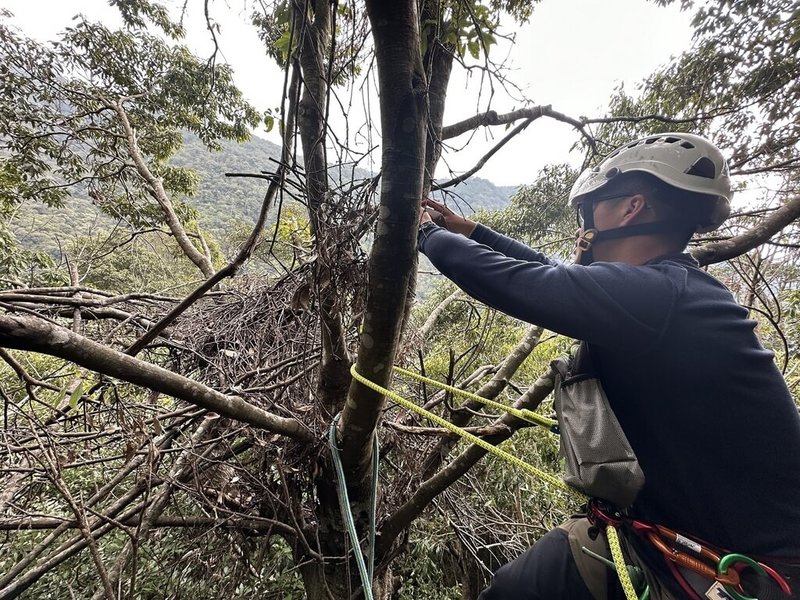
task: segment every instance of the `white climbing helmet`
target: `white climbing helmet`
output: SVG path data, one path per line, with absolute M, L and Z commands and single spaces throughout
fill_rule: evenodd
M 662 133 L 634 140 L 618 148 L 606 156 L 597 166 L 584 170 L 573 186 L 569 196 L 569 206 L 576 208 L 585 195 L 601 189 L 617 176 L 629 172 L 637 171 L 649 173 L 669 185 L 686 191 L 715 196 L 717 200 L 706 223 L 697 226 L 696 232 L 707 232 L 718 228 L 730 214 L 731 185 L 727 162 L 718 148 L 701 136 L 685 133 Z

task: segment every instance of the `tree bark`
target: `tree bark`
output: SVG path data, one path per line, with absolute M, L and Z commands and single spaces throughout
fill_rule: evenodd
M 350 381 L 349 368 L 351 363 L 345 342 L 345 334 L 337 298 L 338 291 L 333 272 L 335 246 L 338 241 L 325 236 L 325 214 L 331 210 L 326 201 L 330 201 L 326 147 L 327 109 L 330 73 L 326 66 L 326 50 L 331 42 L 331 4 L 326 0 L 312 0 L 306 3 L 300 2 L 293 6 L 293 22 L 298 41 L 298 59 L 303 75 L 303 92 L 298 104 L 297 119 L 303 153 L 309 216 L 312 234 L 315 238 L 318 257 L 314 264 L 316 289 L 318 297 L 321 326 L 322 357 L 320 363 L 318 395 L 320 403 L 332 414 L 340 409 Z M 306 13 L 309 4 L 313 9 L 311 19 Z
M 372 0 L 366 4 L 372 26 L 378 69 L 381 104 L 382 150 L 382 180 L 379 216 L 374 244 L 369 259 L 369 288 L 360 341 L 357 366 L 359 373 L 385 387 L 390 379 L 404 314 L 405 298 L 416 254 L 416 234 L 422 189 L 426 122 L 425 81 L 419 49 L 418 17 L 414 0 L 383 2 Z M 340 429 L 343 461 L 349 482 L 359 491 L 368 478 L 374 432 L 383 403 L 382 396 L 353 381 L 342 416 Z
M 374 241 L 368 264 L 369 284 L 359 343 L 357 370 L 383 387 L 388 385 L 400 337 L 405 310 L 405 301 L 416 259 L 416 236 L 423 182 L 427 114 L 425 79 L 420 53 L 417 5 L 415 0 L 382 1 L 371 0 L 366 3 L 374 38 L 381 106 L 382 174 L 379 211 Z M 352 381 L 339 424 L 340 449 L 353 511 L 360 531 L 364 532 L 375 430 L 384 402 L 382 395 Z M 390 588 L 383 579 L 389 576 L 383 564 L 377 570 L 373 589 Z M 361 585 L 354 572 L 353 590 Z

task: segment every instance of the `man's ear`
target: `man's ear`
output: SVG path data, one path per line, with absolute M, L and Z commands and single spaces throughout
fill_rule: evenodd
M 628 224 L 641 215 L 649 208 L 645 196 L 641 194 L 636 194 L 625 199 L 624 201 L 623 224 Z

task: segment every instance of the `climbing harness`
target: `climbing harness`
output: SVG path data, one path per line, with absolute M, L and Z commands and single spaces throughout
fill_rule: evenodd
M 698 574 L 720 586 L 732 600 L 759 600 L 743 594 L 739 590 L 742 582 L 741 573 L 748 568 L 753 570 L 759 577 L 769 577 L 785 596 L 791 596 L 792 591 L 786 580 L 774 569 L 745 555 L 737 553 L 721 554 L 702 543 L 690 537 L 679 533 L 665 526 L 647 523 L 637 519 L 626 517 L 611 506 L 598 499 L 592 499 L 589 503 L 588 519 L 595 525 L 602 528 L 610 525 L 617 528 L 624 527 L 631 530 L 652 544 L 665 558 L 675 579 L 690 598 L 699 598 L 677 568 L 679 566 Z M 683 550 L 690 550 L 690 554 Z
M 650 590 L 639 567 L 626 564 L 617 530 L 623 527 L 629 528 L 655 545 L 671 565 L 678 564 L 718 582 L 733 600 L 758 600 L 741 594 L 738 588 L 741 582 L 740 572 L 749 567 L 761 576 L 770 577 L 788 597 L 792 591 L 785 580 L 773 569 L 742 554 L 732 553 L 721 555 L 692 539 L 663 526 L 650 524 L 627 517 L 606 501 L 589 497 L 552 474 L 548 473 L 489 443 L 388 389 L 378 385 L 361 375 L 353 364 L 349 372 L 355 380 L 397 404 L 423 417 L 491 454 L 539 478 L 552 486 L 587 504 L 587 516 L 594 527 L 605 532 L 617 576 L 627 600 L 650 600 Z M 375 518 L 375 500 L 377 491 L 378 459 L 377 435 L 374 438 L 370 532 L 369 547 L 369 569 L 365 566 L 347 496 L 344 474 L 338 454 L 336 435 L 337 415 L 329 431 L 329 439 L 339 482 L 339 497 L 342 512 L 353 546 L 367 600 L 372 600 L 372 583 L 374 560 Z M 544 427 L 550 431 L 558 432 L 557 422 L 530 411 L 498 403 L 400 368 L 394 367 L 396 373 L 504 411 L 518 418 Z M 697 557 L 675 548 L 672 544 L 691 550 Z

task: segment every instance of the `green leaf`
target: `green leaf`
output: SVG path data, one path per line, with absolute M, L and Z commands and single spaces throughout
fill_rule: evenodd
M 284 62 L 288 60 L 290 50 L 291 36 L 291 32 L 288 28 L 282 34 L 274 43 L 275 48 L 280 54 Z
M 67 387 L 65 386 L 59 390 L 58 394 L 55 399 L 54 403 L 54 407 L 60 405 L 63 400 L 66 396 L 67 392 Z
M 72 393 L 70 397 L 69 404 L 70 409 L 75 409 L 78 401 L 82 395 L 84 390 L 84 384 L 83 380 L 79 380 L 78 385 Z

